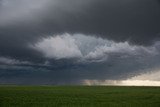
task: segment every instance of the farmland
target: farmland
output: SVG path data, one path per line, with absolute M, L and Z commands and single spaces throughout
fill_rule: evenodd
M 132 87 L 112 86 L 0 86 L 0 107 L 160 107 L 160 87 Z

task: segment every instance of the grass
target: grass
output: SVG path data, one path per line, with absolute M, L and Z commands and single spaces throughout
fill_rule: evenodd
M 0 86 L 0 107 L 160 107 L 160 87 L 131 87 L 101 86 L 50 86 Z

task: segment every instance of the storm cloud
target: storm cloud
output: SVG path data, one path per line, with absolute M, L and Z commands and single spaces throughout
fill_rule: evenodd
M 0 83 L 10 83 L 29 84 L 34 80 L 36 84 L 59 84 L 80 83 L 84 80 L 90 80 L 125 79 L 151 71 L 154 69 L 159 69 L 160 49 L 160 45 L 159 41 L 160 37 L 160 0 L 83 0 L 0 0 Z

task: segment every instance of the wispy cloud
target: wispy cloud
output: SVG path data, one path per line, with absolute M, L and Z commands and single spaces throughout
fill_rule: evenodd
M 21 61 L 11 58 L 4 57 L 0 57 L 0 64 L 14 65 L 21 64 L 30 64 L 30 62 L 26 61 Z

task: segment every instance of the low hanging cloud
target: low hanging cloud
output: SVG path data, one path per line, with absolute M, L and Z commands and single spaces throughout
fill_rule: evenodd
M 141 46 L 131 45 L 126 41 L 127 42 L 121 42 L 117 43 L 113 41 L 92 36 L 80 34 L 73 34 L 73 35 L 65 33 L 65 34 L 54 36 L 48 38 L 44 38 L 40 41 L 31 47 L 38 51 L 43 53 L 45 57 L 52 59 L 62 59 L 77 58 L 81 60 L 82 61 L 88 60 L 89 61 L 105 61 L 109 55 L 116 54 L 121 54 L 121 57 L 124 57 L 128 55 L 134 56 L 143 55 L 144 53 L 149 55 L 153 55 L 158 54 L 158 52 L 155 47 L 145 47 Z
M 158 69 L 156 70 L 150 71 L 146 73 L 142 74 L 136 76 L 131 78 L 131 80 L 145 80 L 156 81 L 160 81 L 160 70 Z
M 70 36 L 71 35 L 66 34 L 65 36 L 57 36 L 44 39 L 40 42 L 36 44 L 35 44 L 34 48 L 45 54 L 45 57 L 49 58 L 53 58 L 57 59 L 68 58 L 66 59 L 72 58 L 81 57 L 82 55 L 78 47 L 75 42 L 75 39 Z
M 20 61 L 16 59 L 4 57 L 0 57 L 0 64 L 14 65 L 28 64 L 30 64 L 30 62 L 26 61 Z

